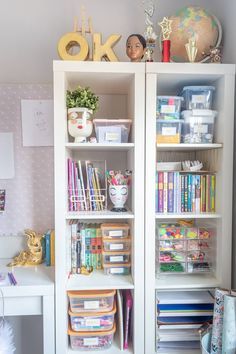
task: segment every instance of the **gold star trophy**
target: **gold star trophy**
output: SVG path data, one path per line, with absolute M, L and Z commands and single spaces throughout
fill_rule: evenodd
M 162 21 L 158 23 L 161 28 L 162 38 L 162 62 L 170 62 L 170 46 L 171 42 L 169 38 L 172 31 L 171 26 L 172 20 L 169 20 L 168 17 L 164 17 Z
M 198 50 L 197 46 L 196 45 L 196 39 L 192 37 L 193 38 L 189 38 L 188 43 L 185 44 L 185 47 L 187 52 L 188 58 L 191 63 L 195 61 Z

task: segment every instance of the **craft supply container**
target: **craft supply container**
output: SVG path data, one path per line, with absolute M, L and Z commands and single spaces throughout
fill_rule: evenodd
M 129 251 L 131 247 L 131 239 L 128 237 L 120 239 L 103 238 L 103 250 L 106 251 L 110 252 L 123 251 Z
M 183 108 L 187 110 L 196 109 L 212 109 L 213 94 L 215 90 L 215 87 L 211 86 L 185 86 L 182 91 L 181 95 L 184 99 L 184 101 Z
M 105 313 L 103 312 L 95 312 L 97 313 L 91 312 L 87 312 L 75 313 L 69 310 L 70 323 L 71 327 L 72 330 L 77 332 L 84 331 L 107 331 L 112 329 L 114 324 L 114 318 L 116 311 L 116 304 L 114 301 L 114 305 L 113 310 Z
M 116 326 L 115 321 L 113 327 L 111 330 L 107 331 L 95 332 L 96 331 L 84 332 L 74 332 L 70 327 L 68 330 L 68 334 L 70 338 L 70 343 L 73 350 L 87 351 L 100 350 L 104 350 L 109 348 L 112 346 L 114 334 L 116 330 Z
M 202 143 L 200 144 L 207 143 L 212 143 L 214 139 L 214 132 L 215 118 L 218 112 L 210 110 L 186 110 L 181 113 L 181 118 L 183 118 L 182 131 L 182 142 L 185 143 Z
M 118 252 L 119 251 L 115 252 L 103 252 L 102 255 L 103 261 L 103 265 L 106 264 L 115 263 L 126 264 L 130 262 L 130 251 L 122 251 Z
M 129 234 L 129 228 L 130 230 L 129 224 L 123 223 L 103 223 L 102 225 L 101 223 L 102 236 L 106 238 L 127 238 Z
M 177 96 L 157 96 L 157 101 L 156 114 L 158 119 L 167 120 L 179 119 L 180 117 L 181 101 L 183 101 L 183 97 Z
M 112 310 L 114 305 L 114 298 L 116 291 L 114 290 L 90 290 L 86 291 L 84 290 L 82 291 L 68 291 L 68 295 L 70 304 L 71 311 L 76 313 L 87 312 L 108 312 Z
M 118 263 L 111 263 L 109 264 L 104 264 L 103 266 L 104 270 L 104 274 L 109 275 L 129 275 L 130 273 L 131 268 L 131 264 L 130 263 L 126 264 Z
M 156 122 L 156 141 L 158 144 L 162 144 L 162 143 L 166 144 L 170 144 L 171 143 L 176 144 L 180 143 L 181 139 L 181 129 L 182 121 L 180 120 L 161 120 L 157 119 Z
M 130 119 L 94 119 L 93 121 L 95 129 L 96 136 L 98 143 L 128 143 L 131 124 L 132 124 L 132 120 Z

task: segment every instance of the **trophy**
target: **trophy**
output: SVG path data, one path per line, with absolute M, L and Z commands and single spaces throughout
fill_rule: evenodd
M 172 31 L 171 26 L 172 20 L 170 20 L 166 17 L 164 17 L 162 21 L 163 22 L 158 23 L 161 28 L 162 36 L 162 62 L 170 62 L 170 48 L 171 42 L 169 38 Z

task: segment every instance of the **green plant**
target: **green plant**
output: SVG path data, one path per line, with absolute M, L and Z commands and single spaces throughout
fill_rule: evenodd
M 66 97 L 66 102 L 67 108 L 83 107 L 92 110 L 94 114 L 97 111 L 99 98 L 93 93 L 89 87 L 82 88 L 81 86 L 78 86 L 74 91 L 67 90 Z

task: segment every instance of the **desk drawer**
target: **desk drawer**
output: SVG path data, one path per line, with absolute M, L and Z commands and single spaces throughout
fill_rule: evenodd
M 24 296 L 26 297 L 19 297 L 15 296 L 17 297 L 4 297 L 4 303 L 5 307 L 4 312 L 5 316 L 10 316 L 37 315 L 41 315 L 43 312 L 42 308 L 43 306 L 43 297 L 39 296 L 30 297 Z M 2 316 L 2 302 L 0 297 L 0 316 Z

